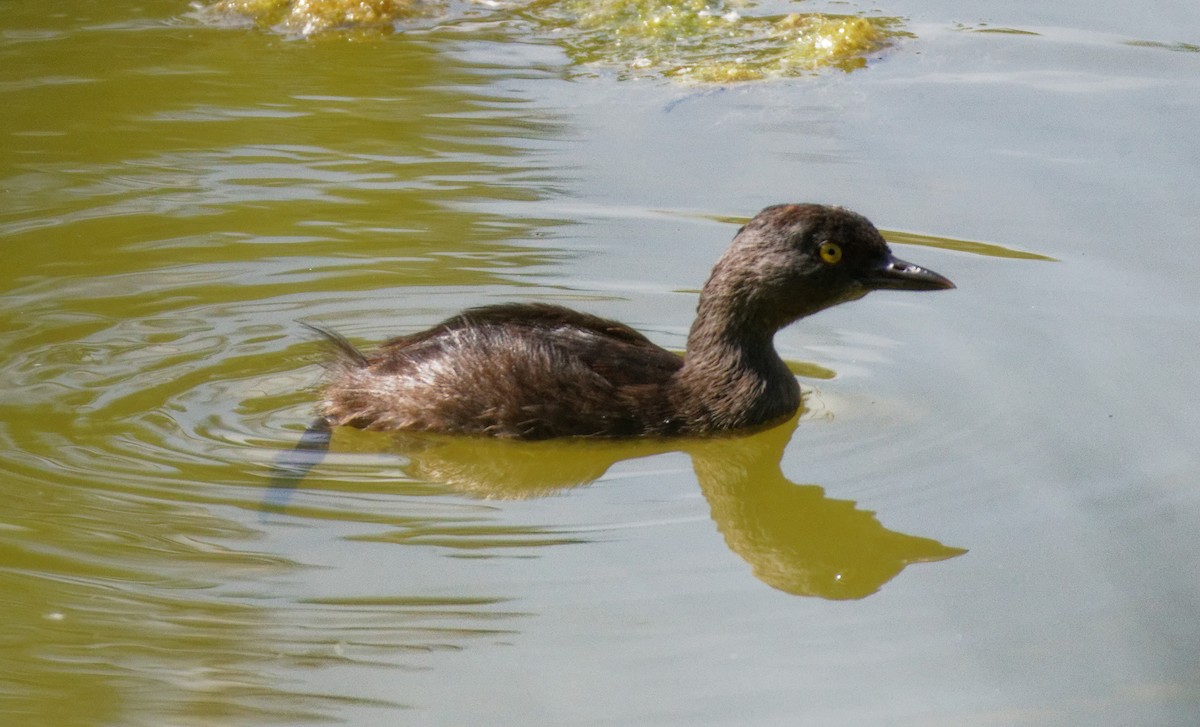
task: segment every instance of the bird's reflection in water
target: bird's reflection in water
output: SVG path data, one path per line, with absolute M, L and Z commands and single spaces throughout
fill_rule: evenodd
M 547 495 L 598 480 L 615 462 L 674 451 L 688 452 L 713 519 L 729 547 L 749 564 L 755 577 L 772 587 L 791 594 L 841 600 L 869 597 L 910 564 L 943 560 L 967 552 L 932 539 L 888 530 L 871 511 L 859 509 L 854 501 L 828 498 L 820 485 L 794 483 L 785 478 L 779 464 L 799 418 L 795 417 L 787 423 L 747 435 L 688 440 L 647 439 L 628 441 L 594 440 L 556 440 L 528 442 L 435 435 L 353 432 L 352 450 L 399 451 L 409 460 L 404 472 L 411 478 L 441 483 L 460 493 L 496 499 L 522 499 Z M 266 508 L 283 511 L 288 494 L 323 454 L 321 432 L 311 430 L 299 447 L 281 458 Z
M 750 565 L 755 576 L 766 584 L 791 594 L 834 599 L 857 599 L 871 595 L 910 564 L 942 560 L 966 553 L 964 549 L 946 546 L 936 540 L 889 530 L 868 510 L 859 509 L 854 501 L 829 498 L 822 487 L 812 484 L 797 484 L 785 479 L 780 467 L 781 457 L 795 427 L 795 422 L 740 439 L 714 439 L 689 449 L 701 489 L 710 507 L 712 517 L 729 547 Z

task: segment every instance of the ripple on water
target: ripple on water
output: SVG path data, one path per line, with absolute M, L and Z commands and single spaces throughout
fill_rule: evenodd
M 133 287 L 127 274 L 35 282 L 13 291 L 38 321 L 9 329 L 0 371 L 9 392 L 0 403 L 0 436 L 9 527 L 0 530 L 7 629 L 19 648 L 0 653 L 0 671 L 23 674 L 29 686 L 21 698 L 42 705 L 65 679 L 74 693 L 108 694 L 118 684 L 123 703 L 97 698 L 96 710 L 122 722 L 139 712 L 155 715 L 210 713 L 251 721 L 257 716 L 324 718 L 350 707 L 405 706 L 350 696 L 303 675 L 343 666 L 418 668 L 429 655 L 505 640 L 524 614 L 488 588 L 464 586 L 453 594 L 432 595 L 420 583 L 324 582 L 325 557 L 285 541 L 289 526 L 333 528 L 323 538 L 373 538 L 384 548 L 415 546 L 487 552 L 544 547 L 571 539 L 547 531 L 503 525 L 487 505 L 430 499 L 441 490 L 407 479 L 393 467 L 380 474 L 380 459 L 343 458 L 310 482 L 295 511 L 267 522 L 260 514 L 272 447 L 292 441 L 311 413 L 311 388 L 321 373 L 311 343 L 295 335 L 294 304 L 272 298 L 273 287 L 244 285 L 240 303 L 191 294 L 188 289 L 212 284 L 211 276 L 145 271 Z M 149 316 L 63 312 L 61 302 L 78 294 L 98 307 L 135 289 Z

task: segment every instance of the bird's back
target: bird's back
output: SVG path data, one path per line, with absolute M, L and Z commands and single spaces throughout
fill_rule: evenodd
M 683 360 L 623 324 L 556 306 L 540 304 L 509 304 L 468 310 L 426 331 L 388 341 L 376 352 L 364 357 L 335 334 L 327 333 L 344 353 L 327 388 L 322 412 L 332 424 L 346 424 L 366 429 L 431 431 L 535 439 L 557 436 L 627 436 L 676 433 L 679 425 L 671 416 L 670 385 Z

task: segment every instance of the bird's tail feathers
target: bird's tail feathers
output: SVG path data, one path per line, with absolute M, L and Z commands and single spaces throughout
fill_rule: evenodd
M 364 368 L 368 366 L 369 362 L 365 354 L 361 351 L 342 335 L 330 329 L 300 320 L 300 324 L 321 336 L 332 345 L 334 349 L 345 362 Z

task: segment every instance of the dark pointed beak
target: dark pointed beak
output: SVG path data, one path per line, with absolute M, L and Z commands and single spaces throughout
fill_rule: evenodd
M 890 256 L 882 265 L 863 277 L 863 284 L 872 289 L 886 289 L 920 291 L 951 289 L 957 287 L 949 279 L 928 269 Z

